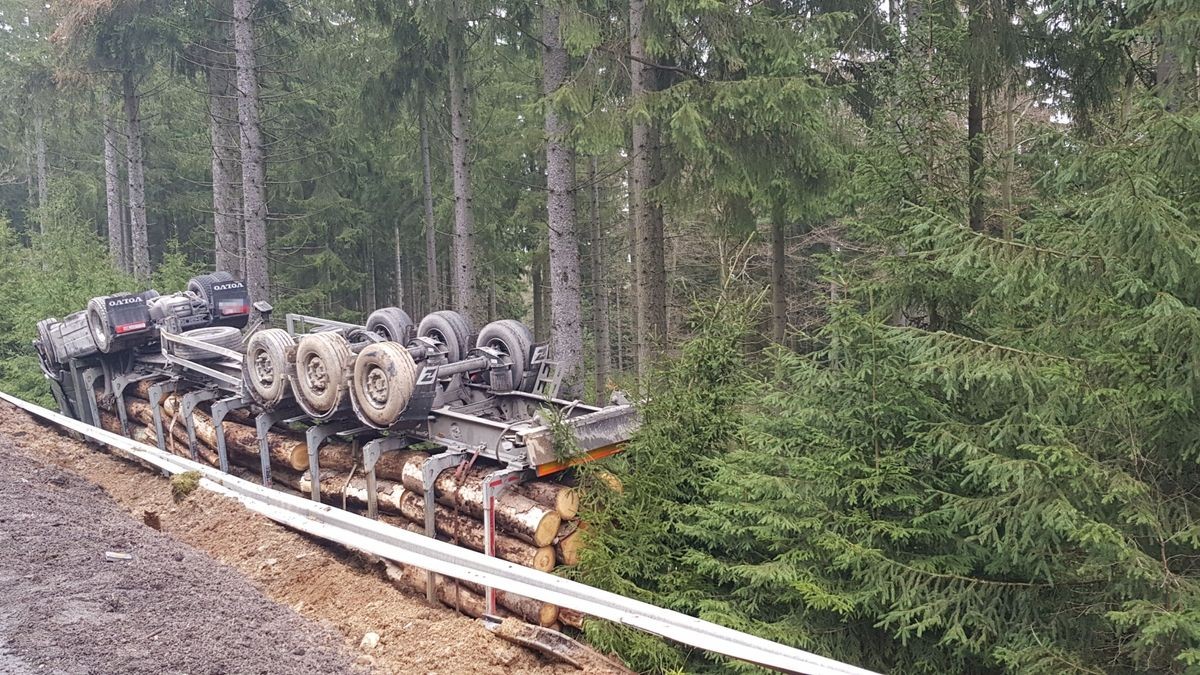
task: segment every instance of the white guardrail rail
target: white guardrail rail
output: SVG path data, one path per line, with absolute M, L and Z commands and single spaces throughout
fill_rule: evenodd
M 202 474 L 201 487 L 238 500 L 247 508 L 291 528 L 392 561 L 579 611 L 588 615 L 635 628 L 686 645 L 780 671 L 808 675 L 871 675 L 871 671 L 743 633 L 700 619 L 509 562 L 385 524 L 340 509 L 264 487 L 114 433 L 109 432 L 0 392 L 0 398 L 48 421 L 102 443 L 122 455 L 170 474 L 192 471 Z

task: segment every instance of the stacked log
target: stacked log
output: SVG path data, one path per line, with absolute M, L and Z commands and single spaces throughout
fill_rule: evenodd
M 496 531 L 494 554 L 501 559 L 543 571 L 551 571 L 557 565 L 576 565 L 581 538 L 578 521 L 579 499 L 577 488 L 548 481 L 533 481 L 504 490 L 494 504 Z M 435 479 L 434 522 L 439 538 L 476 551 L 484 551 L 483 479 L 496 469 L 481 464 L 464 470 L 448 469 Z M 425 503 L 421 468 L 430 454 L 418 451 L 385 452 L 376 465 L 376 499 L 383 521 L 424 535 Z M 349 443 L 331 438 L 319 449 L 322 499 L 327 503 L 362 510 L 367 506 L 367 487 L 360 460 Z M 269 432 L 268 446 L 274 480 L 306 495 L 312 490 L 306 442 L 294 432 L 274 428 Z M 230 463 L 259 470 L 259 444 L 252 417 L 232 414 L 222 422 Z M 136 440 L 156 445 L 152 408 L 148 400 L 150 381 L 140 381 L 126 391 L 125 403 L 130 433 Z M 516 616 L 541 626 L 582 623 L 570 615 L 563 621 L 556 606 L 500 592 L 496 597 L 503 614 Z M 476 585 L 435 576 L 436 593 L 442 602 L 475 617 L 484 611 L 483 589 Z M 161 413 L 169 451 L 188 457 L 186 427 L 181 415 L 181 394 L 170 393 L 163 397 Z M 208 412 L 197 408 L 192 414 L 200 460 L 216 465 L 217 428 Z M 393 566 L 388 573 L 394 584 L 424 594 L 426 571 Z M 102 415 L 102 427 L 119 433 L 120 423 L 112 409 L 110 396 L 110 411 Z

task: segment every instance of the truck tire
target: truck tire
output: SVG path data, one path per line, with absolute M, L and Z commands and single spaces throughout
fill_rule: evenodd
M 369 315 L 366 324 L 367 329 L 378 334 L 386 340 L 403 344 L 407 344 L 413 334 L 414 328 L 414 323 L 409 315 L 399 307 L 384 307 L 376 310 Z
M 194 294 L 201 299 L 208 308 L 212 325 L 231 326 L 237 328 L 244 328 L 248 322 L 249 315 L 237 315 L 232 318 L 222 318 L 218 313 L 213 298 L 213 289 L 215 285 L 234 281 L 234 277 L 228 271 L 220 271 L 209 274 L 200 275 L 189 280 L 187 291 Z
M 44 362 L 49 366 L 57 366 L 62 365 L 57 352 L 56 352 L 51 330 L 53 325 L 59 323 L 58 319 L 53 317 L 39 321 L 36 325 L 38 347 L 38 351 L 42 354 Z
M 446 347 L 448 362 L 456 362 L 465 358 L 470 348 L 471 328 L 465 317 L 455 311 L 443 310 L 429 314 L 422 319 L 417 330 L 418 337 L 428 337 L 438 342 Z
M 112 348 L 115 337 L 112 330 L 104 297 L 97 297 L 89 300 L 87 307 L 87 322 L 97 349 L 103 353 L 109 353 Z
M 292 372 L 292 389 L 304 409 L 315 417 L 322 418 L 336 411 L 345 400 L 346 382 L 346 373 L 353 359 L 348 342 L 344 336 L 336 332 L 324 332 L 303 335 L 296 346 L 295 366 Z
M 186 331 L 179 335 L 184 337 L 227 349 L 241 352 L 242 333 L 236 328 L 225 326 L 210 326 Z M 223 358 L 219 355 L 201 348 L 181 344 L 175 346 L 175 355 L 181 358 L 192 360 L 209 360 Z
M 386 428 L 395 424 L 408 406 L 415 388 L 418 375 L 418 369 L 412 357 L 401 343 L 388 341 L 370 345 L 360 352 L 354 364 L 352 387 L 356 412 L 361 421 L 375 428 Z
M 530 349 L 533 343 L 532 332 L 521 322 L 509 319 L 491 322 L 481 330 L 476 342 L 476 347 L 490 348 L 508 355 L 511 360 L 512 383 L 513 389 L 519 389 L 529 367 Z
M 283 329 L 267 329 L 255 333 L 249 340 L 243 360 L 243 369 L 244 379 L 250 390 L 254 399 L 269 410 L 278 405 L 290 392 L 290 370 L 288 352 L 295 348 L 295 340 Z

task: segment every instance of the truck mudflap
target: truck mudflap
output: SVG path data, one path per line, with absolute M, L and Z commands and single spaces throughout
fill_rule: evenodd
M 581 415 L 570 417 L 556 424 L 549 423 L 540 415 L 535 418 L 537 425 L 517 431 L 527 449 L 530 463 L 540 475 L 547 475 L 577 464 L 608 456 L 619 452 L 640 426 L 640 418 L 636 409 L 631 405 L 617 405 Z M 571 434 L 575 447 L 564 448 L 556 446 L 555 437 L 558 424 Z

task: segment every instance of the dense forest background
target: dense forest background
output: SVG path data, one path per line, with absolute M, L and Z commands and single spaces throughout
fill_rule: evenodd
M 173 291 L 195 270 L 231 269 L 278 308 L 358 321 L 378 306 L 399 305 L 414 315 L 455 307 L 480 326 L 493 318 L 524 317 L 555 349 L 578 396 L 602 399 L 613 386 L 649 394 L 643 431 L 624 455 L 605 463 L 625 480 L 624 492 L 594 491 L 584 580 L 840 659 L 891 672 L 1195 672 L 1200 666 L 1200 182 L 1200 8 L 1191 0 L 747 0 L 339 1 L 2 0 L 0 21 L 0 387 L 28 397 L 45 396 L 30 345 L 36 320 L 80 308 L 91 295 L 152 284 Z M 589 623 L 588 638 L 648 671 L 736 668 L 611 625 Z

